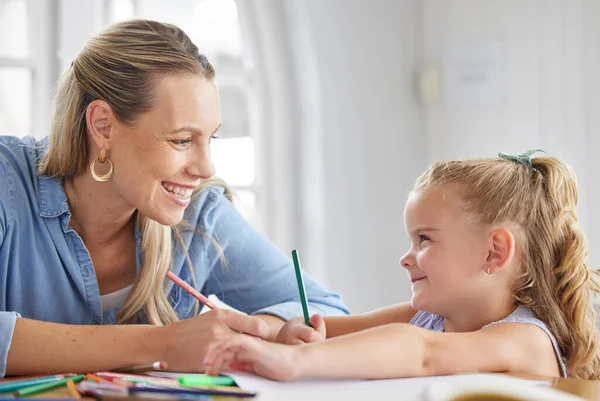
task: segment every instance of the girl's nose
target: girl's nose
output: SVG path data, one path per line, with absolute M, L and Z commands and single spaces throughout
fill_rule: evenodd
M 412 260 L 410 256 L 410 252 L 401 257 L 401 259 L 400 257 L 399 264 L 406 269 L 409 269 L 411 266 Z

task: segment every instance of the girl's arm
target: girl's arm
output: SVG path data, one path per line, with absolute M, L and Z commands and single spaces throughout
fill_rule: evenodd
M 360 331 L 379 326 L 395 323 L 408 323 L 416 313 L 416 310 L 412 308 L 410 303 L 408 302 L 382 308 L 366 313 L 347 316 L 333 316 L 324 318 L 327 334 L 327 338 L 331 338 Z
M 536 326 L 516 323 L 501 323 L 478 331 L 466 333 L 437 333 L 406 324 L 392 324 L 369 329 L 321 342 L 292 347 L 279 344 L 265 343 L 241 335 L 222 341 L 210 349 L 205 363 L 211 375 L 229 369 L 247 371 L 276 380 L 290 380 L 303 377 L 356 378 L 374 379 L 442 375 L 472 372 L 524 371 L 535 374 L 550 376 L 559 376 L 558 365 L 551 342 L 547 335 Z
M 416 312 L 409 303 L 404 303 L 386 307 L 366 313 L 346 316 L 341 316 L 321 317 L 313 315 L 311 318 L 311 323 L 312 327 L 305 325 L 303 317 L 298 317 L 291 319 L 284 325 L 280 329 L 274 341 L 284 344 L 295 345 L 312 342 L 321 341 L 327 338 L 331 338 L 356 332 L 379 326 L 394 323 L 408 323 Z
M 544 331 L 533 325 L 514 323 L 495 324 L 479 331 L 464 333 L 439 333 L 404 324 L 392 324 L 341 337 L 337 339 L 298 347 L 298 361 L 301 367 L 300 377 L 325 377 L 388 378 L 441 375 L 474 372 L 526 371 L 532 373 L 550 376 L 559 376 L 558 366 L 551 341 Z

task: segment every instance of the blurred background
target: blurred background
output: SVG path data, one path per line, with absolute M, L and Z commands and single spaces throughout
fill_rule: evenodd
M 600 141 L 600 0 L 77 0 L 0 0 L 0 135 L 44 137 L 48 133 L 54 84 L 88 39 L 113 22 L 138 17 L 174 23 L 182 27 L 216 67 L 223 125 L 220 138 L 212 142 L 216 172 L 237 190 L 236 206 L 252 224 L 287 254 L 298 248 L 303 266 L 311 275 L 342 295 L 355 313 L 410 299 L 410 284 L 398 261 L 408 247 L 402 216 L 405 199 L 414 179 L 435 159 L 495 155 L 500 151 L 518 153 L 539 147 L 568 161 L 578 174 L 580 195 L 579 216 L 590 243 L 590 260 L 593 267 L 600 263 L 600 214 L 592 199 L 600 197 L 598 148 Z

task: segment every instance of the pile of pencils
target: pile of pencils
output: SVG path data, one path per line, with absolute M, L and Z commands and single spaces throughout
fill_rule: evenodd
M 57 375 L 5 382 L 0 384 L 0 401 L 9 400 L 15 401 L 15 397 L 37 396 L 48 391 L 65 386 L 68 390 L 70 397 L 61 400 L 81 401 L 83 397 L 92 397 L 99 401 L 111 401 L 150 398 L 154 400 L 195 399 L 209 399 L 213 396 L 253 397 L 257 394 L 244 391 L 237 387 L 234 380 L 227 376 L 212 376 L 197 374 L 191 374 L 164 372 L 167 367 L 165 362 L 156 362 L 152 364 L 119 369 L 109 372 L 103 372 Z M 62 398 L 55 398 L 57 394 L 53 394 L 51 400 L 60 401 Z

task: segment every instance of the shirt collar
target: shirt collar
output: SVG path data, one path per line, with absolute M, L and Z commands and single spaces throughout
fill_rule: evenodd
M 69 211 L 67 196 L 64 190 L 62 177 L 57 177 L 39 176 L 38 181 L 39 187 L 38 196 L 40 215 L 40 217 L 51 218 L 57 217 Z
M 62 177 L 55 177 L 41 176 L 37 176 L 39 190 L 37 192 L 40 217 L 51 218 L 57 217 L 69 211 L 68 200 L 64 189 Z M 36 155 L 35 160 L 40 160 L 47 149 L 49 144 L 48 136 L 39 141 L 36 147 Z

